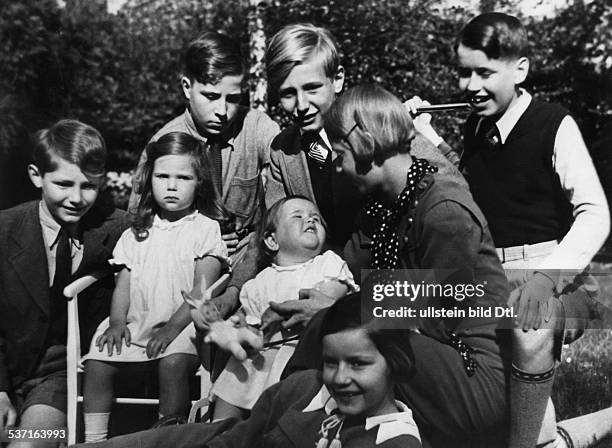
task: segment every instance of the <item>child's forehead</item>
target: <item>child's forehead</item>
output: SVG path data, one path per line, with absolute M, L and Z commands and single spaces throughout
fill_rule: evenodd
M 360 354 L 368 354 L 372 351 L 378 351 L 378 350 L 370 338 L 366 330 L 362 328 L 350 328 L 337 332 L 328 334 L 323 337 L 322 342 L 324 351 L 332 351 L 338 348 L 345 356 L 352 356 Z
M 319 211 L 316 205 L 310 201 L 306 199 L 300 198 L 293 198 L 288 200 L 282 205 L 281 210 L 286 214 L 292 213 L 296 211 L 314 211 L 318 213 Z
M 287 78 L 283 84 L 292 79 L 299 79 L 302 83 L 324 79 L 333 79 L 333 76 L 328 75 L 326 72 L 326 65 L 324 59 L 315 54 L 301 62 L 297 63 L 291 70 Z
M 193 80 L 193 84 L 195 88 L 208 91 L 215 92 L 219 92 L 225 90 L 232 90 L 237 92 L 241 91 L 244 79 L 244 75 L 226 75 L 219 78 L 217 82 L 209 81 L 202 82 L 197 80 Z
M 461 43 L 457 47 L 455 53 L 457 57 L 464 56 L 470 56 L 488 60 L 491 61 L 512 61 L 520 59 L 523 56 L 515 55 L 501 55 L 497 56 L 487 53 L 486 49 L 482 48 L 474 47 Z
M 153 170 L 195 170 L 195 157 L 190 154 L 168 154 L 159 157 L 154 161 Z
M 464 67 L 482 67 L 484 68 L 492 66 L 502 67 L 503 66 L 510 66 L 520 58 L 511 56 L 500 58 L 489 57 L 482 49 L 478 49 L 465 46 L 462 43 L 457 49 L 456 53 L 458 65 Z
M 59 181 L 88 182 L 97 182 L 101 180 L 103 176 L 99 174 L 92 175 L 82 170 L 80 166 L 73 162 L 62 158 L 55 154 L 51 154 L 51 165 L 52 169 L 42 174 L 43 178 Z
M 53 168 L 42 175 L 44 176 L 48 175 L 67 177 L 73 177 L 79 175 L 86 177 L 93 177 L 86 174 L 77 163 L 64 159 L 54 152 L 50 152 L 50 166 Z

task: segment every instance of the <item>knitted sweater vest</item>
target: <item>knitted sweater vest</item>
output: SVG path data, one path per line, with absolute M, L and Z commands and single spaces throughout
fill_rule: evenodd
M 515 125 L 504 144 L 494 149 L 487 148 L 476 133 L 479 116 L 471 115 L 466 124 L 464 143 L 465 149 L 460 166 L 468 182 L 475 201 L 482 210 L 488 222 L 496 247 L 509 247 L 561 239 L 568 231 L 572 221 L 572 207 L 561 186 L 559 177 L 553 168 L 552 159 L 556 134 L 562 119 L 569 113 L 559 106 L 533 100 Z

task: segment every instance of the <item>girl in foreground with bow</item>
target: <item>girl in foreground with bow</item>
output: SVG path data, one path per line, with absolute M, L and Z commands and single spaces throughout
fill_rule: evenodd
M 396 400 L 394 391 L 397 384 L 411 381 L 414 359 L 409 348 L 413 333 L 406 330 L 389 330 L 380 325 L 380 321 L 370 320 L 363 323 L 359 295 L 353 294 L 338 300 L 328 310 L 322 321 L 318 338 L 322 346 L 323 370 L 310 370 L 296 373 L 267 389 L 257 401 L 248 419 L 237 423 L 235 419 L 227 419 L 219 423 L 170 426 L 119 437 L 91 446 L 115 448 L 138 446 L 145 447 L 166 446 L 171 440 L 174 447 L 262 447 L 277 448 L 291 446 L 299 448 L 375 448 L 421 448 L 420 434 L 409 407 Z M 228 349 L 230 343 L 252 346 L 254 341 L 249 336 L 250 330 L 233 326 L 227 321 L 217 321 L 210 324 L 209 340 Z

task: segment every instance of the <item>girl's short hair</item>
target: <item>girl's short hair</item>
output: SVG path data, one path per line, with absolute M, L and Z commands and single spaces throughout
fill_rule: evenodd
M 329 30 L 309 23 L 300 23 L 286 26 L 274 35 L 267 46 L 266 55 L 267 78 L 272 92 L 276 92 L 294 67 L 304 63 L 314 57 L 321 63 L 327 78 L 333 78 L 336 74 L 340 65 L 340 54 L 338 46 L 333 36 Z
M 239 43 L 233 39 L 223 34 L 212 32 L 206 32 L 191 42 L 188 46 L 184 55 L 184 75 L 188 77 L 191 81 L 195 80 L 203 84 L 217 84 L 224 76 L 244 76 L 246 68 L 242 55 Z
M 376 84 L 363 84 L 350 89 L 337 99 L 325 116 L 325 128 L 330 140 L 345 140 L 349 133 L 355 137 L 356 144 L 348 145 L 352 148 L 357 173 L 366 174 L 371 168 L 373 163 L 379 166 L 389 157 L 402 153 L 409 153 L 412 141 L 416 133 L 410 114 L 397 97 Z
M 162 136 L 155 142 L 149 143 L 145 150 L 147 157 L 145 163 L 140 166 L 135 176 L 134 188 L 136 193 L 141 195 L 135 211 L 131 209 L 132 229 L 136 236 L 137 240 L 142 241 L 148 237 L 148 230 L 152 224 L 154 214 L 159 211 L 159 207 L 155 201 L 152 191 L 152 177 L 155 161 L 161 157 L 169 155 L 185 155 L 190 157 L 198 181 L 193 204 L 194 209 L 207 216 L 218 221 L 223 225 L 228 221 L 229 215 L 220 201 L 220 196 L 215 187 L 212 178 L 212 166 L 204 144 L 191 135 L 181 132 L 172 132 Z
M 285 203 L 293 199 L 301 199 L 312 202 L 309 198 L 301 195 L 291 195 L 280 199 L 273 204 L 265 213 L 259 225 L 257 233 L 257 240 L 259 245 L 258 249 L 257 266 L 259 271 L 272 264 L 273 263 L 276 252 L 269 249 L 265 242 L 265 240 L 269 235 L 277 230 L 280 210 Z M 323 220 L 323 225 L 326 229 L 326 224 Z
M 390 370 L 392 380 L 396 383 L 407 382 L 414 373 L 414 356 L 410 342 L 411 331 L 406 329 L 393 329 L 383 328 L 376 319 L 364 321 L 362 315 L 360 293 L 355 293 L 339 299 L 326 311 L 321 323 L 319 335 L 321 343 L 325 336 L 349 330 L 363 329 L 385 359 Z
M 90 176 L 97 177 L 104 175 L 107 152 L 105 142 L 100 133 L 93 127 L 77 120 L 71 119 L 62 119 L 48 128 L 40 130 L 34 136 L 32 156 L 33 162 L 38 168 L 41 176 L 58 168 L 52 157 L 58 157 L 70 163 L 77 165 L 82 172 Z
M 471 49 L 483 51 L 489 59 L 510 59 L 523 57 L 528 55 L 528 39 L 526 31 L 524 27 L 516 17 L 506 14 L 498 12 L 491 12 L 482 14 L 474 18 L 465 25 L 459 35 L 455 47 L 455 51 L 460 44 Z

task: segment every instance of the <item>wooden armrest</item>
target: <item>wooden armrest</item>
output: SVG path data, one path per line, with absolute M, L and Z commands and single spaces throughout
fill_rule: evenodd
M 102 278 L 113 273 L 111 270 L 104 269 L 92 273 L 79 278 L 75 280 L 64 288 L 63 293 L 65 297 L 71 298 L 75 296 Z

